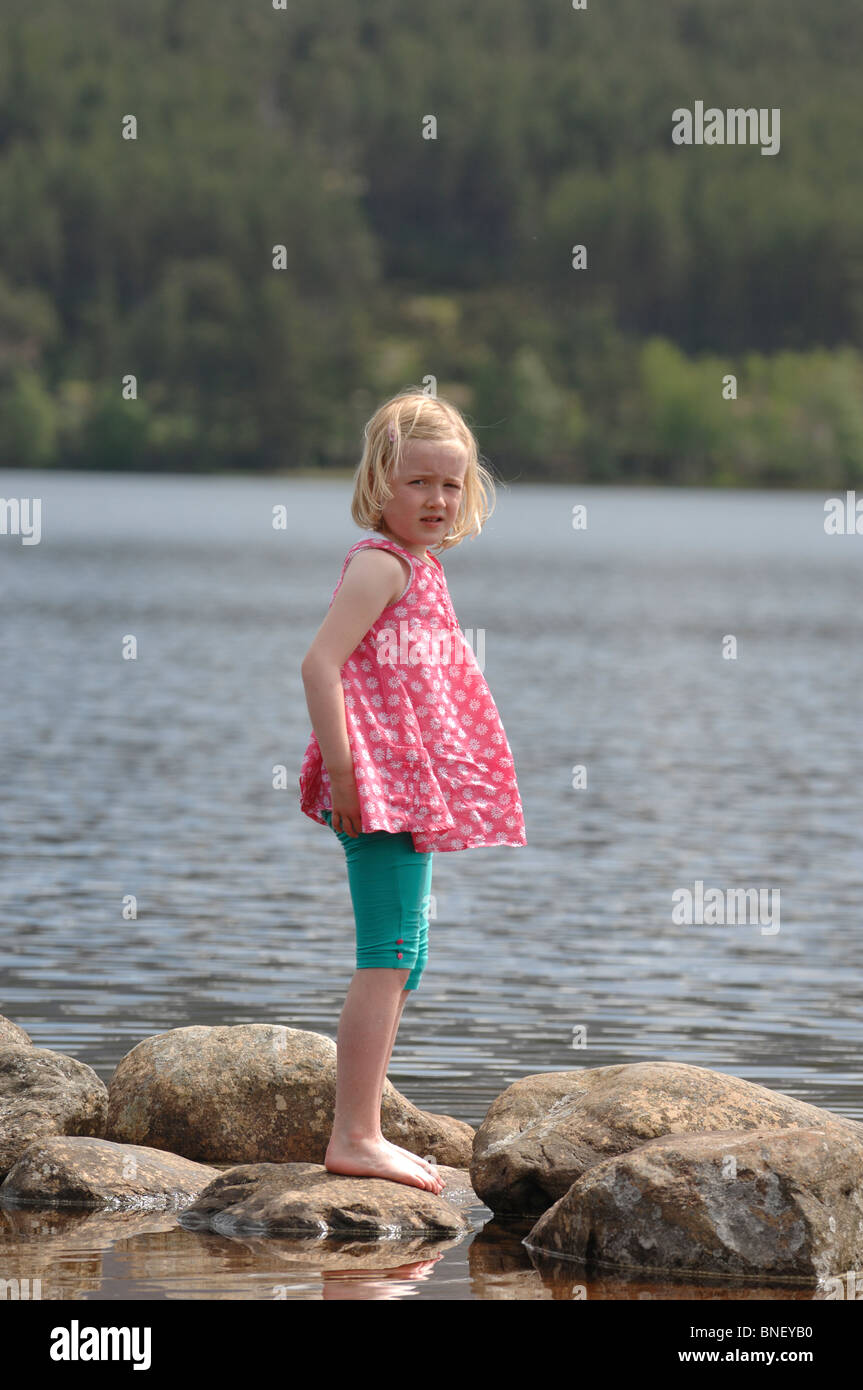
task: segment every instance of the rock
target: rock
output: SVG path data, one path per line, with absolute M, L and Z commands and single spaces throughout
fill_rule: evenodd
M 218 1176 L 180 1217 L 181 1226 L 191 1230 L 204 1228 L 226 1236 L 241 1233 L 321 1238 L 331 1236 L 376 1238 L 395 1238 L 424 1234 L 437 1238 L 472 1231 L 471 1220 L 443 1197 L 397 1181 L 352 1177 L 329 1173 L 322 1165 L 310 1163 L 261 1163 L 238 1166 Z
M 530 1249 L 585 1262 L 654 1270 L 817 1279 L 860 1267 L 863 1260 L 863 1139 L 833 1130 L 799 1127 L 665 1136 L 592 1166 L 536 1223 L 523 1243 Z
M 30 1143 L 55 1134 L 101 1136 L 104 1131 L 108 1094 L 105 1085 L 91 1068 L 78 1060 L 50 1050 L 36 1047 L 29 1042 L 25 1045 L 15 1044 L 0 1045 L 0 1179 L 7 1173 Z
M 144 1039 L 120 1061 L 110 1081 L 106 1137 L 116 1141 L 148 1145 L 199 1161 L 237 1164 L 302 1162 L 323 1163 L 332 1125 L 336 1077 L 336 1044 L 325 1035 L 268 1024 L 249 1024 L 230 1027 L 189 1026 Z M 450 1117 L 427 1114 L 411 1104 L 386 1080 L 380 1116 L 384 1137 L 423 1157 L 434 1157 L 438 1163 L 466 1169 L 470 1161 L 474 1131 L 469 1125 Z
M 526 1076 L 513 1084 L 492 1103 L 476 1136 L 469 1174 L 476 1193 L 497 1214 L 538 1215 L 559 1199 L 594 1164 L 667 1134 L 706 1133 L 723 1130 L 744 1131 L 759 1128 L 826 1127 L 828 1132 L 863 1137 L 863 1124 L 736 1077 L 687 1064 L 658 1061 Z
M 157 1149 L 119 1144 L 99 1138 L 56 1136 L 30 1144 L 0 1185 L 0 1204 L 21 1204 L 125 1210 L 177 1210 L 189 1205 L 218 1174 L 218 1170 Z
M 24 1029 L 0 1014 L 0 1047 L 7 1045 L 32 1046 L 32 1040 Z

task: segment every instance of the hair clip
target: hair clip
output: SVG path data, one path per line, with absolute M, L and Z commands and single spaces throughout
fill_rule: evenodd
M 388 433 L 390 442 L 395 443 L 396 439 L 396 433 L 395 428 L 391 423 L 388 429 Z

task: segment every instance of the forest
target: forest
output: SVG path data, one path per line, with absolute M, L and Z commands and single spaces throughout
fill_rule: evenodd
M 463 408 L 487 463 L 505 479 L 831 489 L 863 485 L 863 200 L 861 196 L 863 8 L 853 0 L 660 0 L 587 0 L 438 0 L 431 6 L 396 0 L 78 0 L 74 6 L 6 0 L 0 27 L 0 466 L 198 472 L 345 470 L 358 462 L 364 423 L 379 402 L 410 384 L 437 390 Z M 673 112 L 696 107 L 781 112 L 781 142 L 771 154 L 756 143 L 675 143 Z

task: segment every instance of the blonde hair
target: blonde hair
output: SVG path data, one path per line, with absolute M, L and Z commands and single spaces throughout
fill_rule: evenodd
M 441 443 L 458 442 L 465 447 L 467 462 L 459 508 L 453 527 L 438 543 L 427 548 L 433 551 L 448 549 L 468 537 L 479 534 L 495 505 L 495 488 L 493 476 L 481 463 L 476 440 L 458 408 L 447 400 L 429 395 L 412 386 L 380 405 L 364 427 L 365 446 L 354 476 L 354 490 L 350 509 L 352 518 L 361 529 L 381 530 L 383 509 L 393 494 L 388 483 L 403 457 L 403 446 L 411 439 Z

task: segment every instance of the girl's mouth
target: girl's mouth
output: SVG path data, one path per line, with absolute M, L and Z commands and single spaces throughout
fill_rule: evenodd
M 444 517 L 424 517 L 420 519 L 423 525 L 443 525 Z

